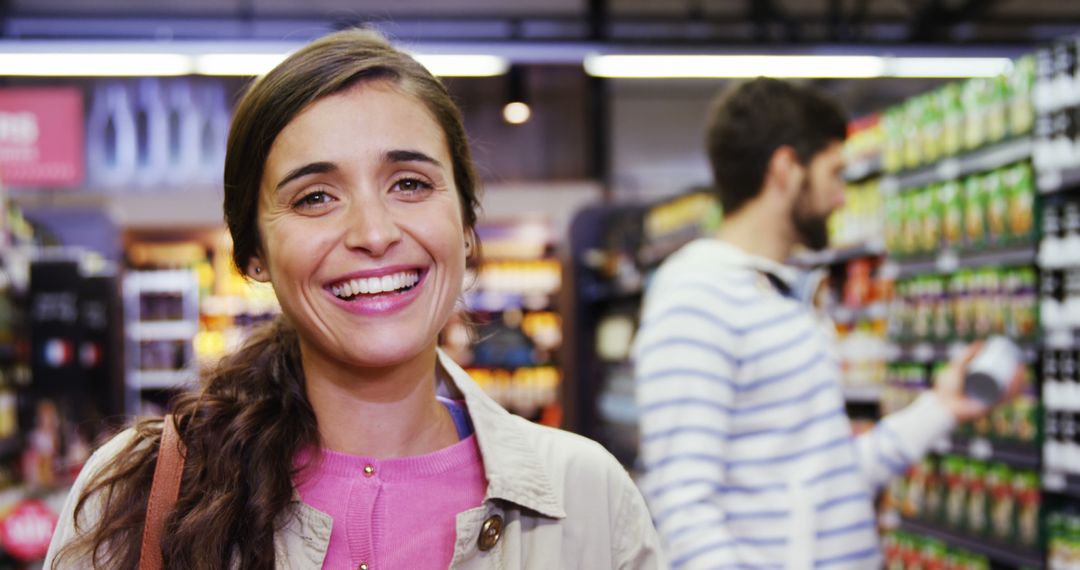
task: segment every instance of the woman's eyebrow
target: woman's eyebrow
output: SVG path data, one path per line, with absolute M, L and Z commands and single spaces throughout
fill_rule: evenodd
M 386 162 L 423 162 L 432 164 L 441 167 L 442 165 L 438 160 L 422 152 L 413 150 L 390 150 L 384 154 Z
M 314 162 L 303 165 L 288 172 L 276 186 L 275 190 L 279 191 L 287 184 L 299 178 L 315 174 L 323 174 L 337 171 L 338 168 L 336 164 L 329 162 Z

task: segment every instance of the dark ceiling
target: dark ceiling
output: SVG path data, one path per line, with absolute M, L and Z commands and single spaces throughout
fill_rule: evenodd
M 1080 0 L 512 0 L 72 0 L 0 0 L 3 36 L 10 38 L 118 38 L 305 39 L 335 28 L 372 21 L 395 37 L 412 40 L 525 41 L 558 41 L 668 44 L 759 45 L 883 43 L 890 44 L 1032 44 L 1080 31 Z

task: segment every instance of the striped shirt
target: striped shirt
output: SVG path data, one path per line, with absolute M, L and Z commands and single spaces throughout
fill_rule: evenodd
M 642 487 L 674 569 L 878 568 L 881 564 L 872 495 L 893 476 L 900 474 L 953 426 L 954 419 L 936 396 L 927 393 L 906 409 L 881 420 L 871 432 L 854 439 L 846 413 L 833 346 L 810 305 L 779 290 L 798 281 L 796 270 L 749 254 L 717 239 L 700 239 L 684 247 L 661 265 L 648 289 L 634 349 L 636 388 L 641 418 L 641 457 L 645 470 Z

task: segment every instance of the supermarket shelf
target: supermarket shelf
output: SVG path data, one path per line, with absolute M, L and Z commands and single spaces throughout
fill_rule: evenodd
M 950 273 L 959 269 L 992 266 L 1034 265 L 1037 254 L 1037 244 L 1029 243 L 985 250 L 962 252 L 950 249 L 942 250 L 937 256 L 927 257 L 903 258 L 887 261 L 881 270 L 882 275 L 900 279 L 918 275 L 938 273 Z
M 659 263 L 686 244 L 702 235 L 701 228 L 695 224 L 681 228 L 663 236 L 657 238 L 641 247 L 638 254 L 638 262 L 645 267 L 649 267 Z
M 128 334 L 132 339 L 141 341 L 154 340 L 190 340 L 198 333 L 198 322 L 188 320 L 170 320 L 168 321 L 136 321 L 128 324 Z
M 1038 569 L 1046 568 L 1043 556 L 1038 550 L 973 536 L 937 524 L 905 518 L 901 518 L 900 529 L 908 532 L 939 539 L 950 545 L 983 555 L 995 563 L 1010 565 L 1016 567 L 1026 567 Z
M 842 388 L 845 402 L 853 404 L 879 404 L 883 391 L 883 386 L 879 385 L 844 385 Z
M 884 255 L 886 251 L 883 242 L 868 242 L 844 247 L 832 248 L 814 252 L 806 252 L 793 256 L 790 261 L 791 264 L 806 267 L 840 264 L 856 259 Z
M 982 461 L 1002 463 L 1015 468 L 1035 470 L 1039 469 L 1041 465 L 1041 448 L 1033 443 L 1027 443 L 999 441 L 995 442 L 983 437 L 974 437 L 954 436 L 947 440 L 943 440 L 947 443 L 935 449 L 941 453 L 961 455 Z
M 883 163 L 880 155 L 875 157 L 858 160 L 851 163 L 845 168 L 844 175 L 845 180 L 850 183 L 856 183 L 883 174 Z
M 1043 472 L 1041 479 L 1044 490 L 1062 495 L 1080 498 L 1080 474 L 1074 474 L 1048 470 Z
M 952 180 L 971 174 L 988 171 L 1030 157 L 1033 149 L 1033 141 L 1031 137 L 1024 137 L 1004 142 L 960 156 L 944 158 L 932 165 L 882 178 L 882 185 L 886 187 L 886 191 L 894 191 Z
M 553 293 L 539 291 L 527 292 L 517 292 L 482 290 L 468 291 L 464 296 L 466 306 L 470 311 L 493 312 L 501 312 L 509 309 L 536 310 L 550 309 L 553 305 Z
M 829 310 L 829 314 L 834 322 L 842 324 L 851 324 L 865 321 L 880 320 L 884 320 L 888 318 L 888 306 L 882 302 L 876 302 L 869 305 L 855 308 L 844 305 L 839 305 Z
M 135 370 L 130 372 L 131 378 L 130 383 L 141 389 L 146 389 L 150 390 L 159 389 L 167 389 L 178 388 L 190 385 L 195 381 L 197 374 L 194 370 L 188 369 L 182 370 Z
M 583 286 L 581 296 L 586 302 L 594 303 L 634 299 L 642 294 L 644 289 L 642 284 L 638 284 L 623 286 L 619 286 L 607 281 L 590 283 Z
M 922 341 L 920 342 L 891 342 L 886 348 L 886 360 L 890 362 L 896 362 L 931 363 L 948 361 L 966 347 L 967 343 L 962 341 L 950 342 L 938 342 Z M 1030 363 L 1036 362 L 1038 358 L 1039 343 L 1031 341 L 1022 341 L 1017 343 L 1024 355 L 1026 361 Z
M 1040 172 L 1037 178 L 1037 184 L 1038 188 L 1041 193 L 1049 193 L 1080 188 L 1080 165 L 1065 169 L 1057 169 Z

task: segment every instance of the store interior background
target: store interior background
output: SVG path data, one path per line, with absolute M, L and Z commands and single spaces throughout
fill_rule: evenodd
M 859 123 L 848 172 L 856 199 L 837 226 L 833 250 L 792 260 L 829 274 L 822 305 L 837 324 L 849 409 L 858 430 L 925 389 L 932 370 L 974 333 L 1007 333 L 1020 342 L 1030 361 L 1030 390 L 1019 403 L 980 425 L 965 427 L 883 493 L 879 506 L 889 568 L 1049 568 L 1080 557 L 1080 380 L 1077 370 L 1080 322 L 1080 74 L 1080 3 L 1061 0 L 374 0 L 185 0 L 7 0 L 0 3 L 0 174 L 3 198 L 0 286 L 0 568 L 38 568 L 66 488 L 96 440 L 134 415 L 160 412 L 172 393 L 277 311 L 270 291 L 247 284 L 232 271 L 221 216 L 220 162 L 229 110 L 251 77 L 239 75 L 117 76 L 38 76 L 4 71 L 14 57 L 35 51 L 183 51 L 204 43 L 243 52 L 301 43 L 342 27 L 369 23 L 416 53 L 500 55 L 509 66 L 495 76 L 444 78 L 463 110 L 484 187 L 481 233 L 486 257 L 465 300 L 474 331 L 456 318 L 444 333 L 444 344 L 501 403 L 524 416 L 597 438 L 634 471 L 636 429 L 628 351 L 647 277 L 667 253 L 723 223 L 717 207 L 700 193 L 711 178 L 704 152 L 704 118 L 711 99 L 734 78 L 620 78 L 589 75 L 582 63 L 592 53 L 866 55 L 937 57 L 1063 58 L 1060 99 L 1036 109 L 1027 91 L 1031 124 L 889 169 L 882 163 L 885 111 L 967 80 L 962 71 L 950 77 L 804 78 L 836 96 Z M 915 218 L 896 198 L 1011 177 L 1025 178 L 1031 229 L 950 241 L 947 235 L 910 247 L 889 237 Z M 70 124 L 59 128 L 62 139 L 77 141 L 76 174 L 56 175 L 10 165 L 20 134 L 19 94 L 59 96 Z M 954 325 L 960 299 L 978 301 L 975 312 L 1003 312 L 962 334 L 935 325 Z M 511 125 L 502 112 L 512 98 L 531 106 L 529 121 Z M 933 198 L 938 218 L 911 221 L 943 234 L 946 199 Z M 39 99 L 37 120 L 60 113 Z

